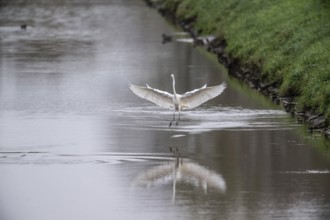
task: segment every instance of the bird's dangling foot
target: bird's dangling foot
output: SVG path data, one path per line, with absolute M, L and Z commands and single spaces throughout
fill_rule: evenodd
M 170 122 L 169 127 L 171 127 L 173 122 L 175 121 L 175 113 L 174 111 L 173 118 Z

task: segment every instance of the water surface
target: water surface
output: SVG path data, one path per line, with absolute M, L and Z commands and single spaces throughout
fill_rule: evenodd
M 0 218 L 5 220 L 102 219 L 264 219 L 272 218 L 287 219 L 326 219 L 330 217 L 330 163 L 317 149 L 298 134 L 302 128 L 289 118 L 287 114 L 256 93 L 228 77 L 225 70 L 186 41 L 161 44 L 161 34 L 177 31 L 140 0 L 67 1 L 62 4 L 44 0 L 30 1 L 11 1 L 0 6 Z M 129 84 L 148 85 L 171 92 L 171 73 L 176 74 L 177 92 L 182 93 L 205 85 L 217 85 L 226 80 L 228 87 L 221 96 L 195 109 L 183 112 L 180 126 L 168 127 L 173 112 L 158 107 L 134 95 L 128 88 Z M 168 147 L 177 148 L 182 158 L 179 163 Z M 22 23 L 28 24 L 26 31 L 19 28 Z

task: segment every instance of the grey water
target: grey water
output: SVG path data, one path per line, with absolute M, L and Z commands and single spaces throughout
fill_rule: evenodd
M 178 31 L 161 17 L 156 10 L 148 8 L 142 0 L 72 0 L 64 1 L 30 0 L 0 1 L 0 220 L 112 219 L 330 219 L 330 161 L 307 137 L 301 134 L 304 129 L 288 116 L 282 109 L 227 75 L 226 70 L 206 55 L 203 50 L 193 47 L 190 40 L 162 44 L 161 34 Z M 129 89 L 130 84 L 150 86 L 171 92 L 171 74 L 175 74 L 177 91 L 183 93 L 207 84 L 211 86 L 226 81 L 229 86 L 222 95 L 195 109 L 182 112 L 182 120 L 178 126 L 168 127 L 172 113 L 134 95 Z M 28 24 L 26 29 L 21 28 L 21 24 Z

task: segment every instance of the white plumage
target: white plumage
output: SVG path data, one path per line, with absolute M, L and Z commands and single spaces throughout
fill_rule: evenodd
M 170 127 L 175 119 L 175 111 L 178 111 L 179 115 L 178 120 L 176 124 L 178 125 L 178 121 L 180 120 L 180 111 L 184 109 L 189 109 L 194 108 L 215 97 L 221 94 L 227 86 L 225 82 L 221 84 L 216 86 L 208 87 L 205 85 L 201 88 L 186 92 L 182 95 L 176 93 L 175 86 L 175 79 L 173 73 L 171 75 L 173 82 L 173 94 L 153 88 L 148 85 L 146 87 L 131 85 L 130 88 L 136 95 L 142 98 L 152 102 L 160 107 L 174 109 L 173 119 L 170 123 Z

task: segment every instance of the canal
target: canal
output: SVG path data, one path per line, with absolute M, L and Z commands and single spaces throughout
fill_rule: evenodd
M 148 8 L 142 0 L 90 0 L 49 1 L 45 0 L 1 2 L 0 13 L 0 220 L 112 219 L 330 219 L 330 160 L 300 132 L 305 129 L 293 120 L 280 108 L 256 92 L 228 76 L 226 70 L 202 50 L 185 41 L 162 44 L 161 34 L 178 31 L 161 17 L 156 10 Z M 195 109 L 182 112 L 181 123 L 177 126 L 168 127 L 173 112 L 156 106 L 134 95 L 129 88 L 129 84 L 146 85 L 170 92 L 173 85 L 169 74 L 176 74 L 176 92 L 180 93 L 207 85 L 214 86 L 226 81 L 228 86 L 220 96 Z

